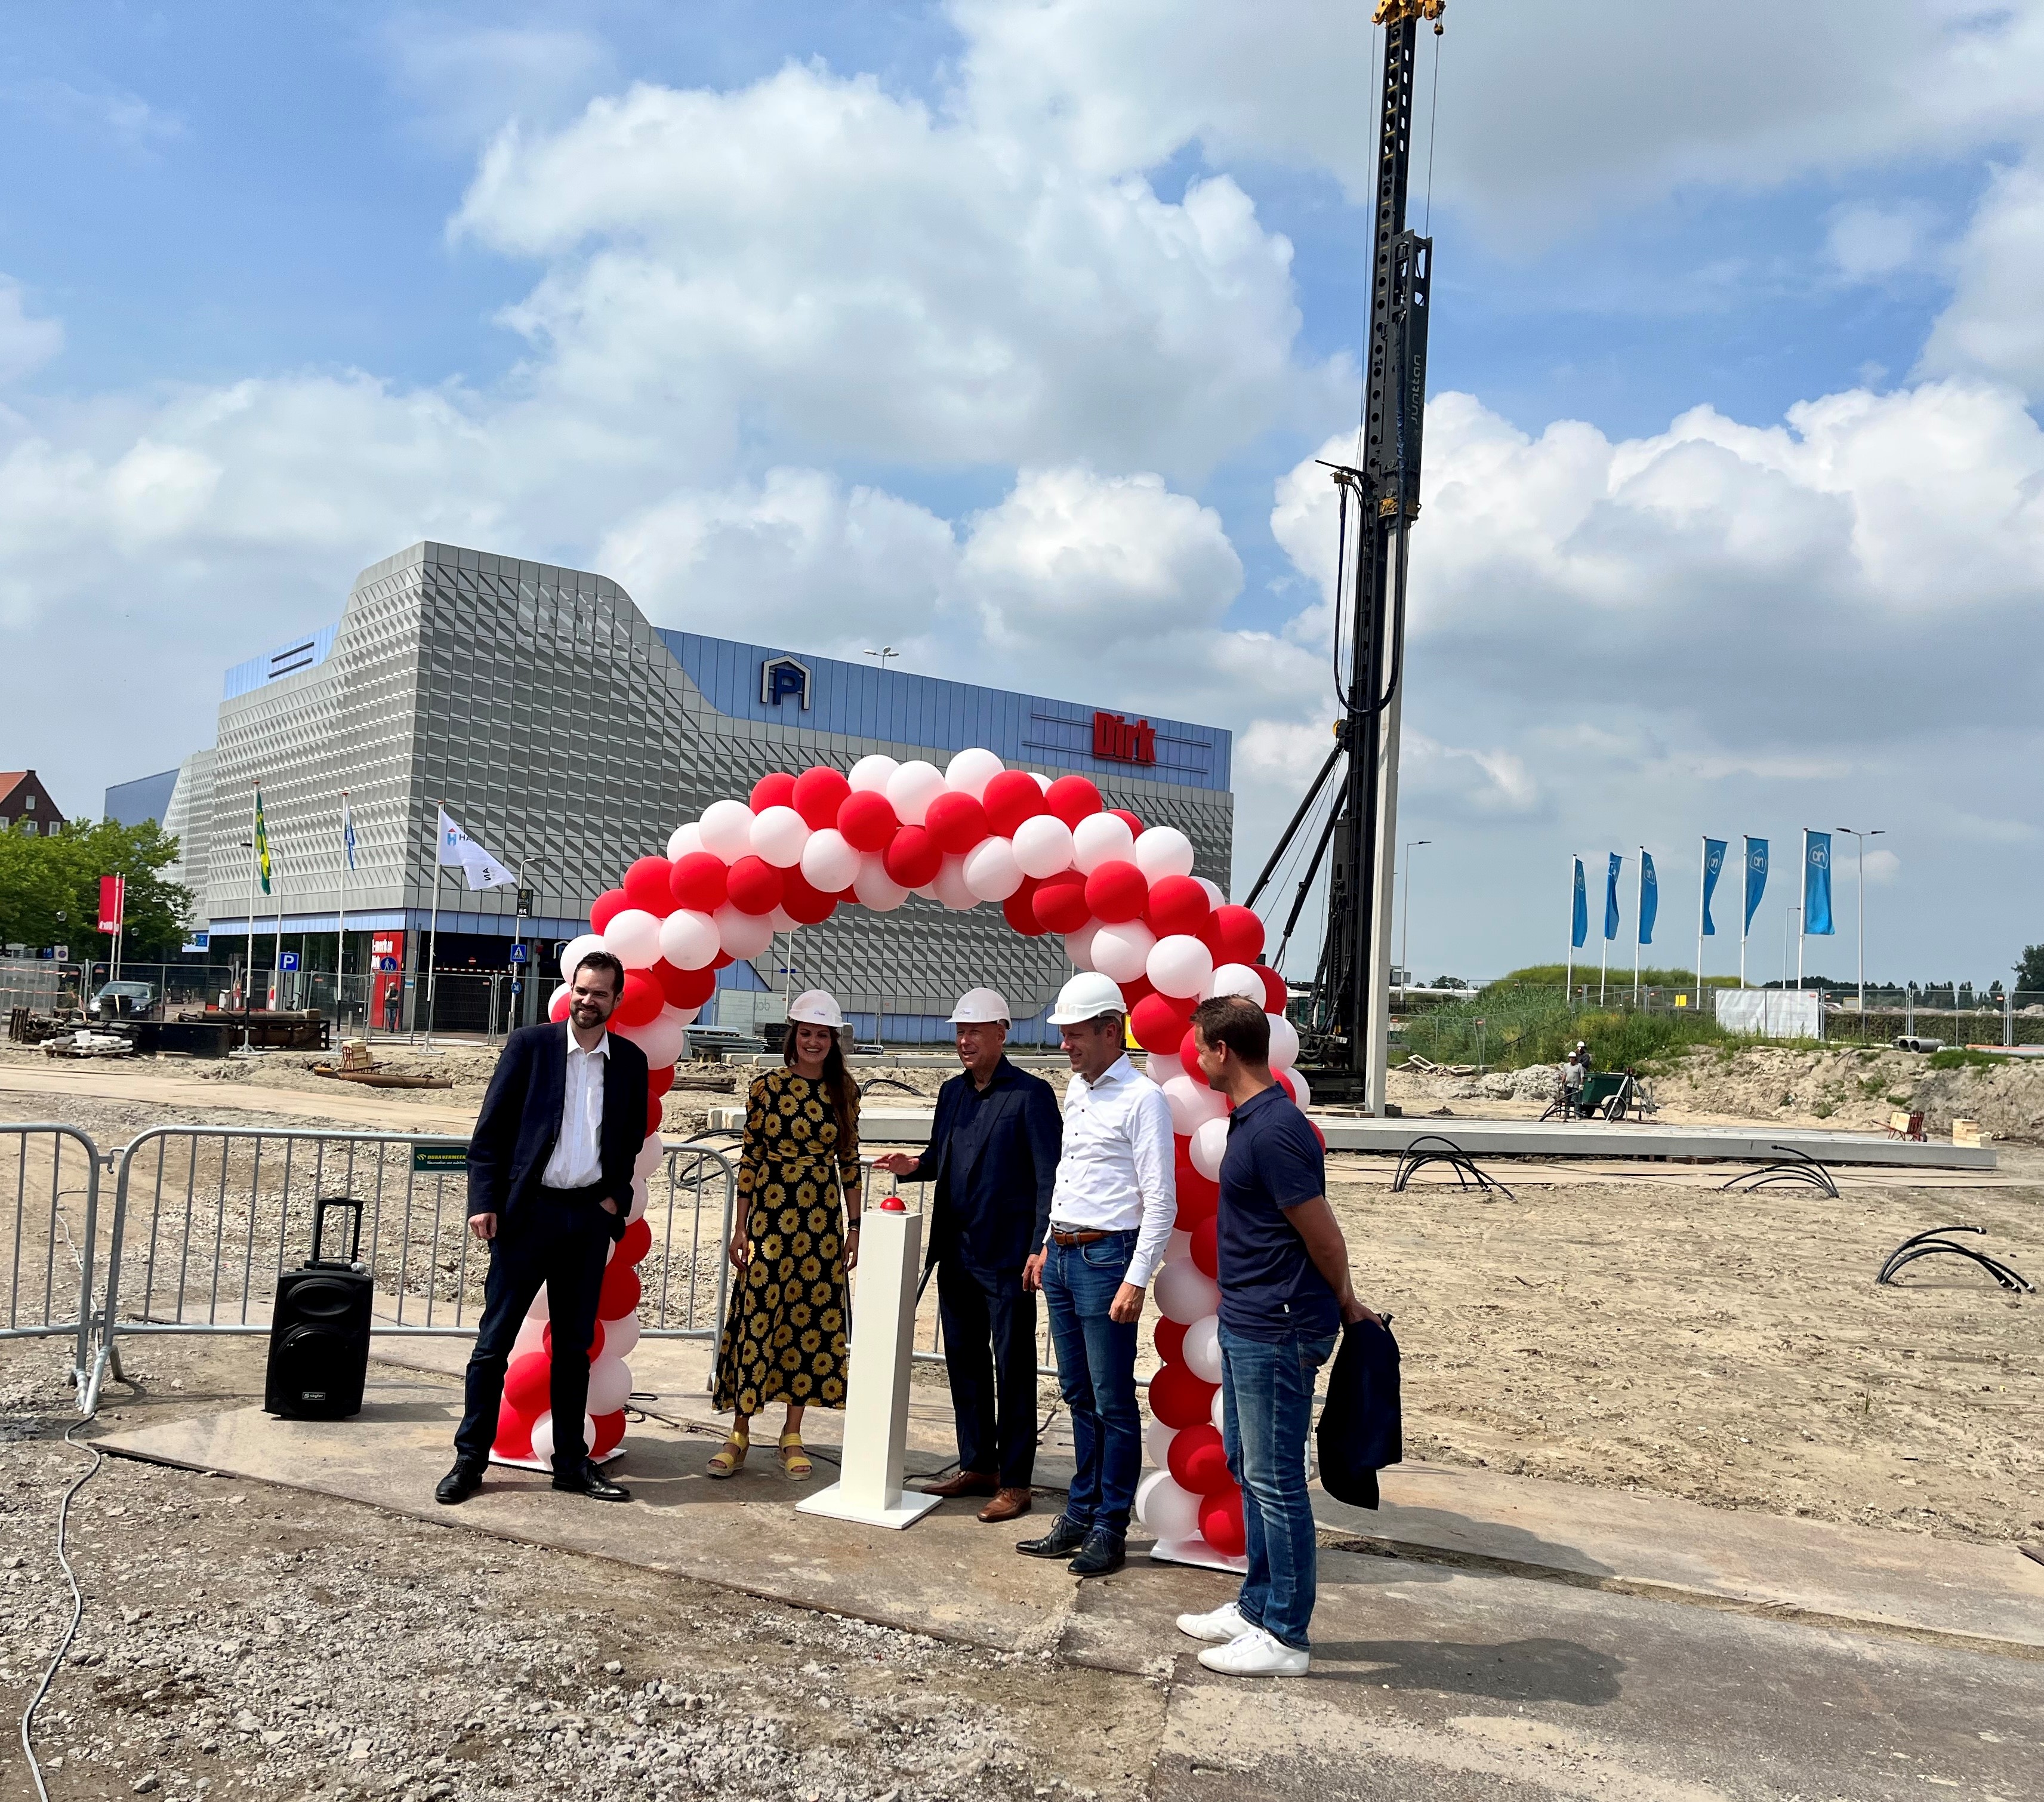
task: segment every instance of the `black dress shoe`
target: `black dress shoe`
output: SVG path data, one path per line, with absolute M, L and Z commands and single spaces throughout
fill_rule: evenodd
M 482 1485 L 486 1467 L 457 1462 L 437 1485 L 435 1493 L 436 1500 L 443 1504 L 455 1505 L 464 1502 L 478 1490 Z
M 1088 1543 L 1088 1531 L 1073 1523 L 1061 1513 L 1043 1536 L 1020 1542 L 1016 1549 L 1024 1555 L 1047 1558 L 1067 1557 Z
M 1088 1533 L 1078 1555 L 1067 1566 L 1072 1574 L 1082 1577 L 1107 1574 L 1123 1567 L 1126 1561 L 1124 1536 L 1102 1529 Z
M 577 1471 L 564 1473 L 557 1471 L 553 1476 L 551 1485 L 555 1490 L 579 1494 L 591 1499 L 613 1502 L 627 1502 L 632 1498 L 629 1489 L 608 1479 L 594 1461 L 586 1461 Z

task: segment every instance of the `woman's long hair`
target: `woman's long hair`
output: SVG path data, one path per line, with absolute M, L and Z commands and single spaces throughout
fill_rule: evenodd
M 832 1029 L 830 1047 L 824 1060 L 822 1085 L 837 1111 L 841 1129 L 850 1136 L 856 1136 L 859 1097 L 859 1086 L 851 1076 L 843 1054 L 841 1037 Z M 790 1019 L 786 1024 L 782 1050 L 784 1063 L 791 1068 L 796 1064 L 797 1034 L 801 1023 Z

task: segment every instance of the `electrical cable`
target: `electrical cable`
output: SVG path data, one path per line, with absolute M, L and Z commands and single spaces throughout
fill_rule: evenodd
M 1438 118 L 1438 105 L 1440 63 L 1443 37 L 1437 27 L 1434 37 L 1435 48 L 1432 93 L 1430 105 L 1429 134 L 1426 183 L 1423 217 L 1423 236 L 1431 236 L 1431 203 L 1434 166 L 1435 129 Z

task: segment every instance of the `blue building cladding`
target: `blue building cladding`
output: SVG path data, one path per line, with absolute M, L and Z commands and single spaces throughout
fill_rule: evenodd
M 658 629 L 658 635 L 711 705 L 726 715 L 763 723 L 953 751 L 982 745 L 1012 764 L 1036 763 L 1126 779 L 1131 776 L 1224 793 L 1231 786 L 1231 735 L 1224 729 L 1146 715 L 1156 732 L 1155 765 L 1099 759 L 1093 755 L 1093 705 L 1015 693 L 672 630 Z M 782 683 L 763 685 L 763 670 L 783 660 L 807 672 L 806 684 L 793 672 Z
M 102 816 L 132 828 L 151 820 L 160 824 L 175 790 L 179 771 L 175 767 L 161 773 L 111 786 L 105 791 Z
M 268 653 L 232 667 L 225 674 L 223 699 L 232 700 L 281 678 L 319 664 L 332 652 L 339 628 L 339 621 L 290 640 Z

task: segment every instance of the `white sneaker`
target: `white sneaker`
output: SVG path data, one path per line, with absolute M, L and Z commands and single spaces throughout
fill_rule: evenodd
M 1207 1614 L 1182 1613 L 1176 1618 L 1179 1631 L 1196 1639 L 1220 1644 L 1228 1643 L 1248 1631 L 1248 1623 L 1233 1600 Z
M 1309 1653 L 1287 1647 L 1262 1628 L 1249 1627 L 1226 1645 L 1211 1646 L 1198 1654 L 1198 1662 L 1204 1667 L 1223 1674 L 1241 1676 L 1294 1677 L 1306 1675 L 1310 1664 Z

